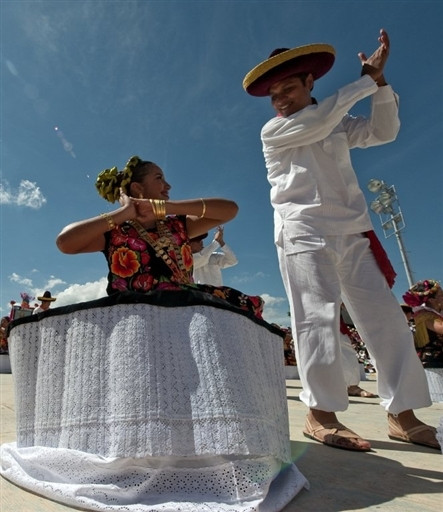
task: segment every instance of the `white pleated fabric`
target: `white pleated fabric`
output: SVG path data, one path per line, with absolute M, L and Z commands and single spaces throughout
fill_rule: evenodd
M 291 460 L 281 338 L 262 325 L 234 312 L 209 306 L 165 307 L 147 304 L 118 304 L 111 306 L 73 310 L 18 324 L 12 328 L 9 339 L 17 413 L 17 443 L 2 445 L 1 474 L 11 481 L 31 491 L 68 505 L 94 510 L 152 512 L 156 511 L 272 512 L 281 510 L 308 483 Z
M 441 417 L 440 418 L 440 423 L 437 428 L 437 432 L 436 437 L 439 442 L 441 449 L 443 455 L 443 416 Z

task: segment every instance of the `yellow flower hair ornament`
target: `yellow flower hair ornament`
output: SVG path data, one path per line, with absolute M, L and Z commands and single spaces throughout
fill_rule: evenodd
M 128 161 L 125 166 L 122 172 L 122 178 L 120 186 L 125 193 L 129 196 L 126 186 L 130 184 L 131 182 L 134 168 L 141 162 L 140 158 L 137 156 L 132 156 Z
M 112 203 L 119 199 L 120 193 L 120 189 L 118 172 L 117 167 L 111 167 L 113 168 L 103 170 L 98 176 L 95 185 L 101 197 Z
M 131 182 L 134 168 L 139 164 L 141 160 L 138 156 L 134 156 L 129 159 L 124 168 L 120 173 L 116 167 L 106 169 L 99 173 L 95 185 L 101 197 L 112 203 L 118 201 L 120 194 L 120 188 L 127 194 L 128 192 L 127 187 Z

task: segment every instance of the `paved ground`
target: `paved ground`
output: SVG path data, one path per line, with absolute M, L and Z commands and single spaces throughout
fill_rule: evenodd
M 373 451 L 368 453 L 358 453 L 330 448 L 303 437 L 302 431 L 306 409 L 297 398 L 301 388 L 299 380 L 286 380 L 290 425 L 292 452 L 298 467 L 310 481 L 311 489 L 300 493 L 282 512 L 350 512 L 354 511 L 411 512 L 435 512 L 443 510 L 443 456 L 439 451 L 390 440 L 386 434 L 386 415 L 378 405 L 378 399 L 350 398 L 350 408 L 339 416 L 340 420 L 372 443 Z M 28 493 L 0 478 L 0 512 L 64 512 L 76 510 Z M 11 375 L 1 374 L 0 379 L 1 420 L 0 427 L 0 443 L 15 441 L 14 399 Z M 431 407 L 417 412 L 422 420 L 437 426 L 443 416 L 443 403 L 436 403 Z M 361 386 L 376 393 L 376 381 L 364 381 Z

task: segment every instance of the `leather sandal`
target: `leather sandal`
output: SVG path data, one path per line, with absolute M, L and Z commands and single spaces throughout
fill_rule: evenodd
M 434 427 L 424 424 L 419 425 L 406 430 L 401 427 L 390 413 L 388 416 L 388 423 L 389 427 L 388 436 L 391 439 L 410 443 L 428 447 L 439 450 L 441 450 L 441 447 L 436 437 L 436 430 Z M 427 440 L 422 438 L 420 440 L 420 435 L 425 433 L 430 433 Z
M 357 385 L 353 385 L 348 387 L 347 392 L 348 390 L 348 396 L 357 397 L 372 398 L 376 398 L 379 396 L 368 391 L 363 389 Z
M 308 418 L 306 418 L 305 428 L 303 432 L 304 436 L 317 441 L 323 444 L 333 447 L 347 450 L 367 452 L 371 450 L 371 446 L 369 442 L 363 439 L 354 432 L 338 422 L 325 424 L 313 427 Z

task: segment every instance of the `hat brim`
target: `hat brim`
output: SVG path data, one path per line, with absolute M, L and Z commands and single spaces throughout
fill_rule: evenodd
M 252 69 L 245 77 L 243 81 L 243 87 L 246 92 L 254 96 L 265 96 L 269 95 L 269 90 L 272 84 L 295 74 L 304 73 L 312 73 L 314 80 L 317 80 L 329 71 L 333 65 L 335 60 L 335 50 L 331 45 L 318 43 L 307 45 L 284 51 L 267 59 Z
M 42 302 L 45 301 L 51 302 L 56 300 L 56 298 L 52 298 L 52 297 L 50 298 L 42 296 L 43 297 L 37 297 L 37 300 L 42 301 Z

